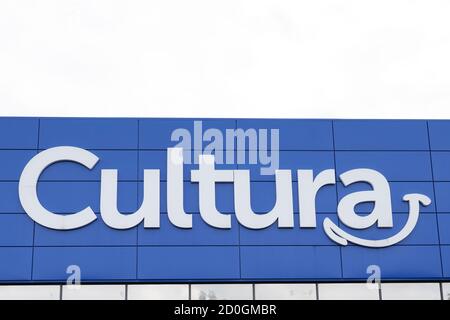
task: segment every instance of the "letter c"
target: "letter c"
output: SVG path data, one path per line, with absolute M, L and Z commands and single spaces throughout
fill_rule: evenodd
M 100 158 L 90 152 L 81 148 L 66 146 L 61 146 L 48 149 L 39 153 L 31 159 L 25 167 L 21 175 L 19 183 L 19 196 L 21 204 L 28 216 L 36 222 L 41 225 L 51 229 L 62 230 L 69 230 L 82 227 L 96 220 L 96 216 L 90 207 L 88 207 L 76 213 L 68 215 L 62 215 L 51 212 L 44 208 L 38 199 L 37 190 L 37 184 L 40 176 L 47 167 L 56 162 L 63 161 L 72 161 L 83 165 L 89 169 L 93 168 Z

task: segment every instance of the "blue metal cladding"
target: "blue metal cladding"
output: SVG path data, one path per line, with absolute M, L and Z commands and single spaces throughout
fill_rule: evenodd
M 0 118 L 0 282 L 64 282 L 68 276 L 66 270 L 69 265 L 80 265 L 82 281 L 103 282 L 158 282 L 333 281 L 366 280 L 368 265 L 380 265 L 382 280 L 441 280 L 450 278 L 450 121 L 388 120 L 165 119 L 5 118 Z M 317 228 L 299 229 L 297 183 L 296 171 L 292 173 L 295 229 L 280 229 L 274 226 L 261 230 L 252 230 L 240 225 L 232 216 L 232 228 L 226 230 L 210 227 L 199 216 L 198 185 L 190 182 L 190 170 L 196 168 L 196 164 L 186 164 L 184 170 L 184 206 L 186 211 L 193 214 L 193 229 L 181 229 L 172 225 L 167 218 L 166 189 L 166 148 L 175 146 L 170 134 L 178 127 L 194 131 L 193 120 L 202 120 L 203 129 L 279 129 L 279 156 L 281 169 L 313 169 L 315 173 L 328 169 L 336 169 L 337 183 L 321 189 L 317 196 Z M 391 247 L 374 249 L 354 245 L 340 246 L 329 239 L 320 224 L 327 217 L 347 230 L 339 221 L 336 213 L 338 201 L 348 193 L 368 189 L 366 184 L 355 184 L 345 187 L 338 179 L 338 174 L 354 168 L 370 168 L 378 170 L 388 179 L 391 188 L 394 228 L 384 229 L 373 227 L 363 230 L 351 230 L 352 234 L 369 239 L 385 238 L 394 234 L 405 224 L 409 206 L 401 199 L 405 193 L 423 193 L 432 199 L 432 204 L 421 209 L 419 220 L 414 230 L 406 239 Z M 48 148 L 63 145 L 77 146 L 90 150 L 100 158 L 99 163 L 90 171 L 79 165 L 67 162 L 54 164 L 42 174 L 38 187 L 39 199 L 47 209 L 69 214 L 91 205 L 99 218 L 86 227 L 69 231 L 50 230 L 34 222 L 25 214 L 18 197 L 18 181 L 23 167 L 37 153 Z M 119 169 L 118 206 L 123 213 L 132 213 L 141 205 L 143 169 L 161 169 L 161 228 L 145 230 L 142 225 L 126 230 L 116 230 L 106 226 L 99 215 L 100 169 Z M 252 182 L 251 197 L 252 209 L 260 213 L 270 210 L 275 202 L 275 186 L 273 176 L 261 175 L 257 164 L 222 164 L 216 168 L 237 169 L 250 169 Z M 234 213 L 233 188 L 231 184 L 216 185 L 216 201 L 218 209 L 225 213 Z M 372 211 L 372 203 L 362 203 L 356 209 L 362 214 Z M 205 147 L 204 141 L 200 146 L 193 145 L 192 150 Z

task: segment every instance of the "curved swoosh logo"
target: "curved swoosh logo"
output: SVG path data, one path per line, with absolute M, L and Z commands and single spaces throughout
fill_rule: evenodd
M 422 194 L 406 194 L 402 199 L 409 202 L 409 214 L 408 219 L 404 227 L 396 234 L 386 239 L 374 240 L 364 239 L 354 236 L 343 230 L 330 219 L 328 217 L 324 219 L 323 225 L 325 232 L 330 239 L 341 245 L 346 246 L 348 242 L 367 247 L 373 247 L 375 248 L 391 246 L 405 239 L 413 230 L 417 223 L 420 210 L 420 204 L 427 206 L 431 203 L 430 198 Z

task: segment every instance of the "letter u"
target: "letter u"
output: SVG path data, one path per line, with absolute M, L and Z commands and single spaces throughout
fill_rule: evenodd
M 275 170 L 276 197 L 276 201 L 272 210 L 264 214 L 255 214 L 251 207 L 250 180 L 249 170 L 234 170 L 234 192 L 236 216 L 239 222 L 246 227 L 252 229 L 262 229 L 269 226 L 278 220 L 278 227 L 283 228 L 293 228 L 293 204 L 292 185 L 291 170 Z
M 121 214 L 117 208 L 117 170 L 108 169 L 101 171 L 101 185 L 100 210 L 102 218 L 107 225 L 116 229 L 128 229 L 137 225 L 144 219 L 144 228 L 159 228 L 160 224 L 160 175 L 159 170 L 144 170 L 144 175 L 143 200 L 140 208 L 134 214 Z

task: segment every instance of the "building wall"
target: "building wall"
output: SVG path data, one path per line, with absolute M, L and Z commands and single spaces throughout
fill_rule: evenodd
M 389 283 L 373 284 L 369 286 L 365 283 L 299 283 L 215 284 L 138 284 L 82 285 L 78 287 L 63 285 L 24 285 L 0 286 L 0 300 L 15 299 L 72 300 L 82 299 L 87 300 L 210 300 L 450 300 L 450 283 Z
M 262 120 L 242 119 L 203 120 L 203 128 L 260 128 L 280 130 L 280 168 L 321 170 L 335 168 L 338 174 L 353 168 L 367 167 L 379 170 L 390 181 L 394 214 L 394 230 L 371 228 L 362 232 L 374 238 L 383 238 L 401 228 L 407 217 L 408 207 L 401 197 L 406 193 L 417 192 L 425 194 L 432 199 L 432 205 L 422 209 L 418 223 L 412 234 L 398 245 L 381 249 L 373 249 L 350 245 L 343 247 L 332 242 L 324 233 L 320 223 L 326 216 L 337 222 L 336 210 L 338 201 L 348 192 L 365 189 L 363 185 L 345 187 L 340 183 L 322 188 L 317 197 L 318 226 L 314 229 L 299 229 L 296 175 L 293 170 L 293 182 L 296 228 L 280 229 L 274 226 L 256 232 L 239 226 L 233 215 L 233 188 L 231 184 L 217 185 L 217 206 L 220 211 L 232 214 L 234 223 L 230 230 L 221 230 L 209 227 L 200 219 L 197 184 L 190 182 L 188 171 L 195 165 L 185 166 L 185 209 L 194 215 L 193 229 L 185 230 L 174 227 L 168 222 L 165 189 L 166 148 L 175 145 L 170 140 L 171 132 L 177 128 L 192 128 L 192 119 L 124 119 L 0 118 L 0 262 L 0 281 L 17 283 L 48 281 L 65 282 L 68 276 L 67 266 L 74 265 L 80 266 L 82 281 L 109 282 L 161 282 L 168 281 L 187 282 L 203 280 L 212 282 L 316 281 L 320 282 L 362 280 L 368 278 L 367 267 L 374 264 L 380 267 L 382 280 L 442 280 L 450 277 L 450 152 L 450 121 Z M 74 163 L 57 163 L 44 172 L 38 189 L 41 201 L 48 209 L 63 213 L 70 213 L 90 206 L 99 214 L 100 169 L 119 169 L 119 209 L 125 213 L 132 213 L 141 205 L 143 168 L 161 169 L 161 229 L 146 230 L 141 226 L 124 231 L 110 229 L 99 219 L 84 228 L 70 231 L 51 230 L 34 223 L 25 213 L 19 202 L 17 190 L 21 170 L 33 155 L 45 149 L 62 145 L 78 146 L 93 151 L 101 160 L 91 172 Z M 221 168 L 250 168 L 252 173 L 252 203 L 254 211 L 263 212 L 271 209 L 275 200 L 273 177 L 258 175 L 258 167 L 246 165 L 222 165 Z M 371 211 L 370 205 L 359 206 L 360 213 Z

